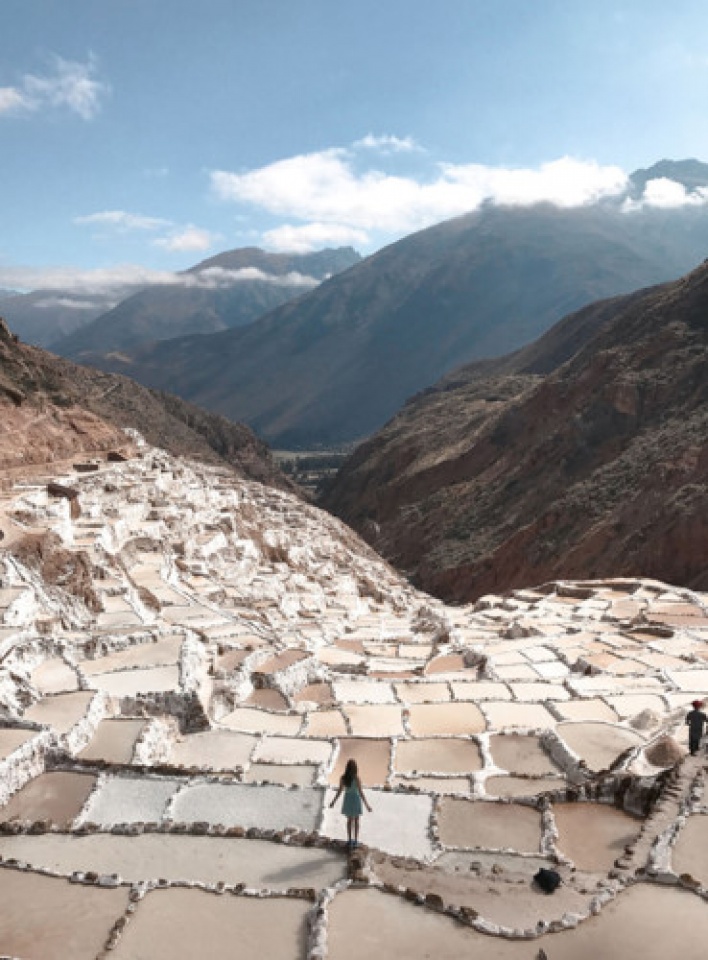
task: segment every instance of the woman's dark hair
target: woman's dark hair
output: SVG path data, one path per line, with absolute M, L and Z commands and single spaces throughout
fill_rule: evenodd
M 348 760 L 342 778 L 342 782 L 348 789 L 356 779 L 358 771 L 356 762 L 353 758 Z

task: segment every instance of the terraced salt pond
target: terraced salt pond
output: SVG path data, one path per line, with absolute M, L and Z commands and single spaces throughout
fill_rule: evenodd
M 95 957 L 110 945 L 113 956 L 232 956 L 237 928 L 239 956 L 345 957 L 352 953 L 498 957 L 631 956 L 625 935 L 644 910 L 666 918 L 674 907 L 692 933 L 708 892 L 708 881 L 704 758 L 685 756 L 685 707 L 708 686 L 708 597 L 646 579 L 551 583 L 453 608 L 416 592 L 333 519 L 278 492 L 148 450 L 134 460 L 62 479 L 77 486 L 83 515 L 78 520 L 38 482 L 3 493 L 0 508 L 8 535 L 0 546 L 0 763 L 5 804 L 0 815 L 0 881 L 23 894 L 7 896 L 0 921 L 0 955 Z M 92 605 L 69 576 L 46 592 L 12 549 L 27 529 L 48 531 L 68 554 L 79 547 L 90 561 Z M 345 818 L 329 804 L 349 758 L 355 758 L 373 810 L 361 818 L 362 849 L 347 857 Z M 531 883 L 540 865 L 558 865 L 565 882 L 551 898 Z M 663 944 L 690 956 L 680 936 Z M 70 945 L 52 943 L 52 923 Z M 539 919 L 562 930 L 548 936 Z

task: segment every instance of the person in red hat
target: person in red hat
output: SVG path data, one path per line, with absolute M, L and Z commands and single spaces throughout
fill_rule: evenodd
M 698 751 L 703 734 L 705 725 L 708 721 L 708 717 L 702 710 L 703 702 L 699 700 L 692 701 L 693 709 L 687 714 L 685 723 L 689 726 L 689 749 L 692 756 L 695 756 Z

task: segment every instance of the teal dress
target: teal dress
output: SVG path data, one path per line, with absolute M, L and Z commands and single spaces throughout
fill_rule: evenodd
M 362 813 L 362 801 L 356 781 L 354 781 L 350 786 L 345 788 L 344 797 L 342 808 L 342 813 L 349 818 L 358 818 Z

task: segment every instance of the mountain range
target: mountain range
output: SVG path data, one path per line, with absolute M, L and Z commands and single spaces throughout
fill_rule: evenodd
M 485 206 L 477 211 L 408 236 L 328 280 L 309 293 L 280 307 L 248 326 L 205 336 L 182 337 L 149 344 L 98 361 L 105 370 L 121 371 L 151 386 L 169 389 L 202 406 L 246 422 L 273 445 L 292 448 L 327 447 L 357 441 L 379 428 L 409 397 L 466 361 L 499 356 L 530 342 L 570 312 L 596 300 L 678 277 L 695 266 L 708 251 L 708 225 L 701 193 L 680 207 L 648 207 L 641 202 L 646 183 L 668 177 L 691 193 L 708 184 L 708 166 L 697 161 L 664 161 L 635 174 L 624 196 L 582 208 Z
M 680 280 L 594 304 L 564 319 L 533 344 L 503 359 L 468 365 L 411 400 L 396 417 L 352 455 L 321 502 L 357 529 L 387 558 L 428 591 L 458 602 L 558 577 L 581 578 L 646 575 L 705 591 L 708 583 L 708 261 Z

